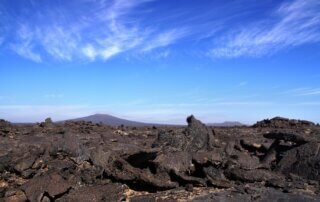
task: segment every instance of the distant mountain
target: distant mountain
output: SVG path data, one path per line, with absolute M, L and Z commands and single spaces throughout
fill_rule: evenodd
M 78 118 L 62 121 L 60 122 L 71 121 L 83 121 L 95 123 L 101 123 L 112 126 L 118 126 L 122 125 L 127 126 L 135 126 L 139 127 L 144 126 L 170 126 L 175 127 L 182 126 L 184 125 L 175 125 L 165 124 L 147 123 L 134 121 L 123 119 L 113 116 L 106 114 L 96 114 L 88 116 L 79 118 Z M 221 123 L 213 123 L 205 124 L 209 126 L 222 127 L 227 127 L 240 126 L 244 126 L 246 125 L 239 122 L 225 122 Z
M 113 116 L 105 114 L 96 114 L 90 116 L 79 118 L 68 120 L 66 121 L 90 121 L 93 123 L 101 123 L 106 124 L 112 126 L 118 126 L 122 125 L 127 126 L 158 126 L 162 124 L 157 124 L 149 123 L 139 122 L 123 119 Z
M 239 122 L 235 122 L 228 121 L 221 123 L 210 123 L 206 124 L 209 126 L 220 127 L 233 127 L 238 126 L 236 127 L 242 126 L 246 126 L 246 125 Z

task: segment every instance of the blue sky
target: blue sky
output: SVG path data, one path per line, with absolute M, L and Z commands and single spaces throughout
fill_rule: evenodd
M 262 1 L 250 0 L 231 0 L 227 1 L 209 0 L 70 0 L 41 1 L 37 0 L 1 0 L 0 5 L 0 117 L 11 121 L 20 122 L 40 121 L 49 116 L 56 120 L 79 117 L 96 113 L 106 113 L 125 118 L 141 121 L 165 123 L 184 123 L 186 115 L 193 114 L 205 122 L 239 121 L 249 123 L 276 116 L 305 119 L 320 123 L 320 2 L 316 0 L 266 0 Z

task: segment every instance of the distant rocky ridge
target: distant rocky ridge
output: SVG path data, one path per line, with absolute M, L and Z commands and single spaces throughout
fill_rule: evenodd
M 247 125 L 240 122 L 234 121 L 236 122 L 228 121 L 224 121 L 226 122 L 218 123 L 211 123 L 205 124 L 209 126 L 220 127 L 234 127 L 247 126 Z
M 124 119 L 113 116 L 106 114 L 94 114 L 94 115 L 78 118 L 67 120 L 66 121 L 83 121 L 95 123 L 100 123 L 105 124 L 111 126 L 122 126 L 120 125 L 127 126 L 134 126 L 138 127 L 147 126 L 182 126 L 184 125 L 173 124 L 169 124 L 149 123 L 141 122 Z M 210 123 L 206 124 L 207 126 L 220 127 L 233 127 L 246 126 L 246 125 L 236 121 L 224 121 L 226 122 L 218 123 Z M 66 122 L 65 121 L 61 121 L 64 122 Z
M 123 119 L 113 116 L 106 114 L 96 114 L 88 116 L 79 118 L 78 118 L 67 120 L 68 121 L 83 121 L 95 123 L 100 123 L 105 124 L 111 126 L 122 126 L 120 125 L 129 126 L 149 126 L 160 125 L 162 124 L 147 123 L 134 121 Z
M 120 125 L 129 126 L 134 126 L 138 127 L 149 126 L 182 126 L 184 125 L 173 124 L 169 124 L 149 123 L 141 122 L 124 119 L 116 117 L 111 115 L 105 114 L 95 114 L 89 116 L 78 118 L 67 120 L 68 121 L 83 121 L 95 123 L 100 123 L 105 124 L 111 126 L 122 126 Z M 233 122 L 225 121 L 227 122 L 217 123 L 210 123 L 206 124 L 207 126 L 220 127 L 233 127 L 246 126 L 246 125 L 239 122 Z
M 314 123 L 309 121 L 303 120 L 299 120 L 291 119 L 280 117 L 276 117 L 271 119 L 266 119 L 262 121 L 260 121 L 253 125 L 253 127 L 262 127 L 279 128 L 298 127 L 308 127 L 313 126 L 316 124 Z

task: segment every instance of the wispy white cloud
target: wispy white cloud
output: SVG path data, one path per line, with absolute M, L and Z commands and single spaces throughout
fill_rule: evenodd
M 71 31 L 66 31 L 65 27 L 55 26 L 49 26 L 51 27 L 40 28 L 42 27 L 37 27 L 37 40 L 41 42 L 43 47 L 46 51 L 49 54 L 55 58 L 61 60 L 66 60 L 70 61 L 71 60 L 74 53 L 76 52 L 79 45 L 80 40 L 80 36 L 78 34 L 74 33 Z
M 40 54 L 34 52 L 33 50 L 33 46 L 26 42 L 24 42 L 18 45 L 13 45 L 11 46 L 14 51 L 21 56 L 31 60 L 35 62 L 42 62 L 42 60 Z
M 158 7 L 148 7 L 154 0 L 70 0 L 68 5 L 76 5 L 78 9 L 72 10 L 67 5 L 53 4 L 50 8 L 45 6 L 41 7 L 39 2 L 33 2 L 34 10 L 28 7 L 23 8 L 25 12 L 21 12 L 17 9 L 15 15 L 6 14 L 6 22 L 12 18 L 14 22 L 8 35 L 16 40 L 9 40 L 10 48 L 20 55 L 37 62 L 45 60 L 49 56 L 62 61 L 71 61 L 76 59 L 85 60 L 108 60 L 114 56 L 130 52 L 128 55 L 152 55 L 156 49 L 162 51 L 174 44 L 182 43 L 186 38 L 202 50 L 193 50 L 203 54 L 204 50 L 210 57 L 224 57 L 229 58 L 245 56 L 257 57 L 274 53 L 280 50 L 308 43 L 320 42 L 320 33 L 319 29 L 320 23 L 320 3 L 316 0 L 301 0 L 285 1 L 264 20 L 260 20 L 237 28 L 233 21 L 247 11 L 236 2 L 219 4 L 216 10 L 232 7 L 235 11 L 234 15 L 213 14 L 218 12 L 210 11 L 205 7 L 200 6 L 194 11 L 187 7 L 182 7 L 171 12 L 157 15 L 154 20 L 150 20 L 146 10 L 157 11 Z M 208 51 L 208 45 L 212 40 L 216 41 L 215 46 Z M 26 18 L 23 13 L 29 13 L 30 17 Z M 243 9 L 239 14 L 237 8 Z M 198 15 L 193 15 L 199 11 Z M 164 54 L 162 58 L 168 56 Z
M 311 89 L 307 90 L 300 92 L 295 95 L 299 96 L 309 96 L 320 95 L 320 89 Z
M 34 50 L 33 38 L 34 36 L 33 32 L 25 25 L 21 25 L 18 30 L 18 34 L 17 32 L 19 42 L 15 44 L 12 44 L 11 47 L 15 52 L 21 56 L 34 61 L 37 62 L 41 62 L 42 60 L 40 54 L 36 53 Z
M 64 27 L 52 25 L 50 26 L 42 26 L 32 25 L 27 23 L 25 24 L 20 24 L 18 28 L 17 37 L 17 42 L 11 43 L 11 47 L 15 52 L 24 57 L 32 60 L 36 62 L 41 62 L 43 58 L 40 53 L 40 49 L 45 49 L 46 53 L 57 59 L 62 60 L 71 60 L 79 45 L 79 36 L 71 31 L 67 31 Z
M 288 90 L 284 92 L 280 93 L 283 94 L 288 94 L 294 96 L 315 96 L 320 95 L 320 88 L 300 87 L 302 88 L 299 88 Z
M 158 34 L 155 38 L 150 40 L 147 45 L 143 48 L 143 51 L 147 52 L 152 50 L 156 48 L 163 47 L 167 46 L 174 43 L 179 39 L 184 37 L 187 33 L 187 30 L 185 29 L 172 29 L 174 30 L 170 30 L 163 33 Z
M 82 48 L 82 51 L 85 56 L 91 60 L 95 60 L 95 59 L 97 55 L 97 53 L 94 47 L 90 44 L 86 45 L 86 46 Z
M 220 57 L 231 58 L 244 56 L 255 57 L 271 54 L 285 48 L 289 48 L 303 44 L 318 42 L 320 41 L 320 34 L 319 30 L 320 22 L 320 2 L 317 0 L 294 0 L 283 4 L 270 16 L 268 20 L 258 22 L 248 25 L 241 29 L 229 34 L 228 36 L 220 40 L 218 45 L 208 52 L 210 56 L 220 58 Z
M 21 20 L 16 36 L 17 40 L 11 44 L 12 50 L 24 57 L 40 63 L 46 55 L 51 56 L 56 59 L 66 61 L 70 61 L 76 58 L 85 58 L 92 61 L 98 59 L 107 60 L 117 55 L 133 49 L 136 54 L 151 51 L 155 49 L 168 46 L 174 43 L 179 39 L 185 36 L 186 30 L 182 28 L 178 28 L 164 29 L 160 30 L 155 27 L 141 26 L 138 19 L 129 15 L 135 10 L 133 9 L 154 0 L 116 0 L 108 1 L 101 0 L 97 1 L 84 1 L 88 7 L 88 12 L 84 12 L 75 17 L 72 12 L 63 8 L 56 8 L 49 10 L 38 11 L 39 21 L 31 22 L 29 19 Z M 44 16 L 48 18 L 46 24 L 41 20 Z

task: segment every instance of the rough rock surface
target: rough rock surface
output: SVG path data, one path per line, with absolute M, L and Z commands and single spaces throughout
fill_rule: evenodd
M 276 118 L 259 122 L 252 127 L 215 128 L 206 126 L 194 117 L 194 115 L 187 118 L 188 127 L 127 127 L 123 126 L 115 127 L 87 122 L 68 122 L 56 124 L 49 119 L 42 123 L 30 125 L 15 125 L 0 119 L 0 201 L 28 201 L 32 202 L 63 201 L 158 201 L 319 201 L 320 159 L 320 127 L 310 122 Z
M 285 128 L 292 127 L 290 128 L 303 127 L 311 127 L 315 125 L 314 123 L 308 121 L 302 120 L 292 120 L 285 118 L 280 117 L 276 117 L 271 119 L 266 119 L 262 121 L 258 122 L 253 126 L 256 127 L 262 127 L 279 128 Z

